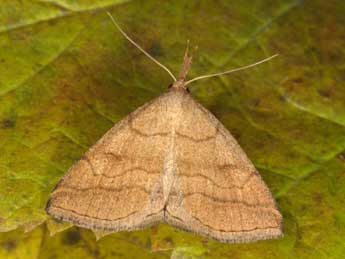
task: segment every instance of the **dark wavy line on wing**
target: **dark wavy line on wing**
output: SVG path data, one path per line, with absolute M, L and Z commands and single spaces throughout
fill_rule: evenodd
M 109 221 L 115 221 L 127 218 L 132 215 L 141 211 L 137 210 L 128 214 L 128 215 L 120 217 L 116 219 L 112 219 L 100 218 L 92 216 L 82 213 L 78 212 L 75 210 L 71 209 L 67 209 L 60 206 L 52 206 L 52 207 L 60 209 L 65 211 L 69 211 L 79 216 L 82 216 L 88 218 L 100 220 Z
M 204 138 L 200 138 L 200 139 L 195 138 L 192 136 L 186 135 L 181 133 L 177 131 L 176 130 L 176 135 L 183 138 L 190 140 L 197 143 L 202 142 L 208 141 L 213 139 L 216 138 L 217 135 L 219 131 L 219 122 L 216 127 L 216 129 L 214 133 L 214 134 L 211 135 Z
M 151 172 L 141 167 L 137 166 L 130 169 L 125 170 L 125 171 L 120 174 L 112 176 L 108 175 L 103 173 L 104 174 L 97 174 L 95 170 L 93 165 L 90 160 L 87 156 L 83 156 L 80 160 L 85 160 L 89 165 L 91 169 L 93 175 L 96 176 L 102 176 L 106 178 L 114 179 L 115 178 L 120 177 L 128 173 L 128 172 L 132 172 L 137 170 L 145 172 L 147 174 L 160 174 L 156 172 Z M 108 152 L 107 154 L 113 154 L 109 152 Z
M 253 172 L 249 174 L 249 175 L 246 179 L 242 185 L 241 185 L 223 186 L 219 184 L 209 177 L 205 175 L 201 174 L 196 174 L 190 175 L 186 174 L 178 173 L 178 176 L 183 177 L 189 178 L 196 177 L 201 177 L 211 182 L 211 183 L 219 188 L 226 189 L 238 189 L 243 190 L 245 186 L 250 180 L 253 176 L 257 175 L 257 174 L 254 170 Z
M 257 227 L 249 229 L 237 230 L 225 230 L 221 228 L 215 228 L 205 223 L 197 217 L 192 215 L 188 215 L 191 217 L 195 220 L 198 221 L 201 225 L 205 226 L 210 229 L 214 231 L 217 231 L 227 233 L 234 233 L 239 232 L 237 233 L 244 232 L 251 232 L 256 230 L 260 230 L 275 229 L 279 228 L 279 225 L 273 226 L 261 227 L 263 228 Z M 171 214 L 167 209 L 166 212 L 169 216 L 183 223 L 185 223 L 184 220 L 176 216 Z M 186 227 L 186 230 L 190 230 L 191 232 L 191 229 Z
M 252 203 L 249 203 L 245 201 L 230 199 L 223 199 L 215 197 L 212 196 L 205 193 L 199 192 L 194 192 L 192 193 L 187 193 L 182 197 L 187 198 L 195 195 L 199 195 L 209 199 L 215 202 L 223 203 L 240 204 L 250 208 L 257 208 L 271 210 L 276 210 L 273 203 L 271 204 L 265 203 L 259 204 L 261 203 L 256 204 Z
M 99 186 L 94 186 L 90 187 L 80 188 L 77 186 L 68 185 L 64 185 L 60 187 L 59 192 L 56 193 L 55 196 L 61 192 L 64 192 L 63 189 L 69 189 L 75 191 L 79 191 L 83 192 L 91 190 L 102 190 L 112 192 L 120 192 L 127 189 L 139 189 L 144 192 L 148 194 L 152 193 L 144 187 L 139 185 L 124 185 L 118 188 L 114 188 Z
M 171 133 L 169 132 L 164 132 L 150 133 L 145 133 L 136 128 L 135 127 L 133 124 L 133 116 L 131 114 L 127 117 L 129 117 L 128 124 L 130 130 L 136 133 L 141 136 L 145 137 L 162 136 L 162 137 L 167 136 Z

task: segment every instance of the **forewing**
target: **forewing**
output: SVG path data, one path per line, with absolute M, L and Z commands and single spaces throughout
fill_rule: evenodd
M 183 122 L 176 128 L 175 149 L 175 155 L 176 179 L 166 211 L 166 221 L 180 228 L 206 235 L 219 240 L 229 242 L 242 242 L 275 237 L 281 235 L 281 216 L 267 187 L 254 167 L 240 147 L 225 127 L 208 111 L 192 99 L 188 94 L 184 99 L 181 104 Z
M 80 226 L 94 229 L 117 230 L 125 229 L 130 230 L 140 228 L 148 224 L 154 223 L 162 218 L 161 214 L 163 205 L 160 176 L 163 166 L 165 151 L 171 123 L 166 115 L 167 111 L 168 100 L 167 95 L 163 95 L 140 108 L 118 123 L 103 136 L 68 172 L 62 179 L 53 192 L 46 210 L 52 215 Z

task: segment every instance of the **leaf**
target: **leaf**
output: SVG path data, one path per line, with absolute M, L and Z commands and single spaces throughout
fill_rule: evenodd
M 28 233 L 24 233 L 20 228 L 11 232 L 3 233 L 0 238 L 0 245 L 2 248 L 0 251 L 1 258 L 82 258 L 88 259 L 95 258 L 148 258 L 169 258 L 168 251 L 152 253 L 149 248 L 149 243 L 145 243 L 148 239 L 150 232 L 142 233 L 118 233 L 105 237 L 98 241 L 96 241 L 94 234 L 90 231 L 83 229 L 79 229 L 74 227 L 50 237 L 47 228 L 43 225 Z
M 345 219 L 345 191 L 345 142 L 344 39 L 345 29 L 343 17 L 345 6 L 341 1 L 299 1 L 295 0 L 263 1 L 128 1 L 105 0 L 90 1 L 44 0 L 38 1 L 0 0 L 0 182 L 0 231 L 11 231 L 0 235 L 0 256 L 8 258 L 21 256 L 34 257 L 109 257 L 206 258 L 341 258 L 344 253 Z M 247 244 L 224 244 L 162 225 L 130 233 L 125 232 L 102 236 L 108 233 L 98 233 L 99 242 L 90 231 L 58 224 L 50 219 L 47 225 L 38 226 L 48 219 L 44 209 L 49 193 L 61 177 L 76 160 L 116 122 L 140 105 L 163 92 L 171 82 L 169 76 L 126 41 L 113 26 L 106 14 L 105 10 L 110 11 L 128 34 L 161 62 L 177 74 L 188 38 L 192 45 L 198 45 L 190 77 L 229 69 L 249 64 L 278 52 L 280 56 L 268 63 L 223 77 L 196 82 L 190 86 L 192 95 L 214 113 L 234 135 L 259 170 L 276 198 L 284 217 L 284 238 Z

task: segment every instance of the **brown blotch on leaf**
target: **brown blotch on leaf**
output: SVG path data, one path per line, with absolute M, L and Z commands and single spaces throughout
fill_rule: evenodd
M 345 152 L 341 152 L 343 153 L 340 153 L 337 155 L 338 159 L 343 160 L 345 160 Z
M 14 119 L 5 119 L 1 121 L 1 126 L 3 129 L 14 128 L 16 123 L 16 120 Z
M 81 236 L 79 230 L 75 229 L 71 229 L 71 230 L 66 231 L 66 233 L 64 233 L 62 241 L 65 245 L 74 245 L 80 241 L 81 240 Z
M 322 203 L 323 198 L 323 195 L 319 192 L 315 193 L 314 193 L 312 197 L 313 200 L 319 204 L 321 201 Z
M 9 239 L 7 240 L 2 243 L 2 247 L 8 252 L 9 252 L 15 249 L 17 245 L 16 241 L 11 239 Z
M 253 105 L 256 107 L 258 107 L 259 106 L 261 102 L 260 98 L 255 98 L 253 101 Z
M 301 84 L 303 82 L 303 78 L 297 78 L 290 80 L 293 82 L 291 83 L 297 84 Z
M 148 52 L 154 56 L 157 57 L 163 56 L 164 54 L 163 48 L 162 47 L 159 41 L 153 41 L 152 45 L 149 47 Z
M 279 95 L 278 97 L 279 101 L 284 102 L 286 102 L 286 98 L 287 100 L 286 96 L 282 95 Z
M 331 98 L 332 94 L 331 90 L 329 89 L 319 89 L 318 92 L 320 95 L 328 99 Z
M 165 237 L 164 240 L 165 243 L 171 246 L 175 245 L 174 244 L 174 243 L 171 237 Z

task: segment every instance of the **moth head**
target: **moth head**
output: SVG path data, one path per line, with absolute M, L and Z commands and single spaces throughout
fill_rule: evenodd
M 180 90 L 184 90 L 188 92 L 190 92 L 188 88 L 187 86 L 186 88 L 186 81 L 182 79 L 180 79 L 174 82 L 175 83 L 170 84 L 168 88 L 171 89 Z
M 193 56 L 189 55 L 189 40 L 187 43 L 187 47 L 185 52 L 183 61 L 178 78 L 178 79 L 173 82 L 169 87 L 170 88 L 180 90 L 186 90 L 188 93 L 189 91 L 189 90 L 186 86 L 186 81 L 187 75 L 191 65 L 192 61 L 192 57 Z

